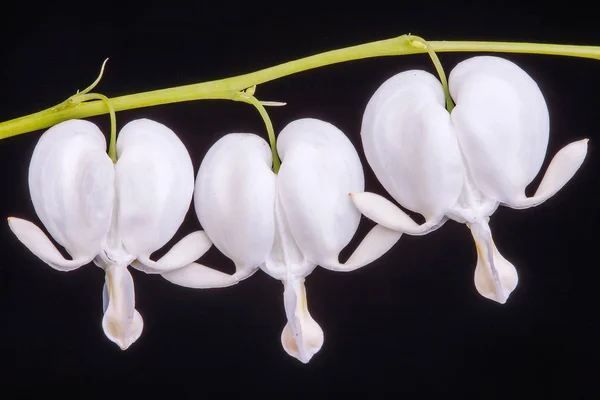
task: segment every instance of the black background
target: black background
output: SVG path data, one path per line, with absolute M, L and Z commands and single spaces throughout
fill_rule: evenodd
M 55 272 L 23 247 L 6 226 L 0 230 L 0 383 L 39 384 L 133 383 L 142 391 L 153 383 L 174 383 L 196 395 L 223 391 L 313 393 L 363 392 L 425 395 L 434 392 L 495 397 L 568 390 L 569 397 L 597 398 L 599 364 L 596 237 L 598 199 L 598 126 L 600 61 L 551 56 L 506 54 L 538 81 L 550 108 L 551 134 L 543 170 L 527 192 L 532 195 L 552 156 L 568 142 L 590 137 L 588 157 L 579 172 L 559 193 L 538 208 L 519 211 L 501 207 L 492 217 L 491 225 L 498 248 L 519 270 L 520 283 L 504 306 L 480 297 L 472 284 L 476 253 L 468 228 L 453 222 L 424 237 L 404 236 L 392 250 L 368 267 L 345 275 L 318 268 L 307 279 L 309 309 L 325 332 L 325 344 L 307 366 L 285 354 L 279 336 L 285 323 L 281 283 L 260 272 L 236 287 L 211 290 L 188 290 L 134 270 L 137 308 L 146 322 L 141 338 L 124 353 L 104 336 L 101 328 L 103 272 L 91 264 L 71 273 Z M 93 81 L 104 58 L 110 57 L 103 80 L 95 91 L 113 96 L 233 76 L 323 51 L 411 33 L 433 40 L 497 40 L 600 45 L 600 32 L 589 7 L 580 4 L 511 6 L 504 2 L 463 4 L 403 2 L 394 6 L 371 3 L 327 9 L 318 5 L 263 7 L 249 3 L 215 2 L 184 6 L 171 2 L 137 4 L 100 2 L 63 7 L 48 5 L 7 4 L 0 27 L 0 122 L 55 105 Z M 359 137 L 361 115 L 371 94 L 387 77 L 412 67 L 434 71 L 426 55 L 370 59 L 317 69 L 258 86 L 258 99 L 286 101 L 288 106 L 269 109 L 276 131 L 298 117 L 315 117 L 334 123 L 353 140 L 364 162 Z M 197 101 L 118 112 L 118 126 L 142 116 L 164 123 L 178 133 L 189 149 L 196 170 L 209 146 L 229 131 L 265 133 L 260 117 L 250 105 L 223 101 Z M 38 222 L 28 194 L 27 171 L 31 154 L 42 130 L 0 141 L 1 212 Z M 203 261 L 230 272 L 233 266 L 213 248 Z M 191 208 L 185 223 L 169 245 L 200 226 Z M 447 73 L 470 54 L 439 54 Z M 367 190 L 384 193 L 365 162 Z M 372 224 L 364 218 L 357 236 L 343 254 L 348 255 Z M 108 116 L 89 118 L 108 133 Z

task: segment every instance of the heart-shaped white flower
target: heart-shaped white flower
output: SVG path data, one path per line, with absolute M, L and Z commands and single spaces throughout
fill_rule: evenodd
M 519 209 L 538 205 L 552 196 L 572 178 L 581 165 L 587 153 L 587 138 L 570 144 L 557 152 L 533 197 L 526 197 L 525 190 L 538 173 L 543 163 L 549 138 L 549 116 L 545 100 L 535 81 L 517 65 L 500 57 L 478 56 L 461 62 L 452 71 L 449 78 L 449 89 L 456 105 L 451 114 L 446 110 L 442 85 L 432 74 L 418 70 L 406 71 L 390 78 L 378 89 L 368 103 L 363 118 L 361 133 L 366 158 L 382 185 L 399 204 L 426 217 L 425 224 L 418 225 L 393 203 L 374 193 L 352 193 L 352 199 L 365 216 L 388 228 L 415 235 L 424 234 L 442 225 L 448 218 L 468 225 L 476 244 L 478 257 L 474 280 L 479 294 L 503 304 L 518 283 L 517 273 L 513 265 L 499 253 L 493 241 L 488 223 L 490 217 L 500 204 Z
M 135 298 L 133 280 L 126 266 L 131 265 L 148 273 L 158 273 L 180 268 L 199 258 L 211 245 L 203 232 L 195 232 L 185 237 L 171 250 L 169 260 L 159 263 L 150 260 L 150 255 L 168 242 L 179 228 L 190 206 L 194 184 L 193 168 L 189 154 L 183 144 L 172 130 L 161 124 L 147 119 L 131 121 L 122 128 L 117 141 L 118 162 L 114 165 L 107 154 L 105 138 L 96 125 L 84 120 L 71 120 L 55 125 L 42 135 L 33 152 L 29 170 L 29 185 L 31 197 L 37 215 L 50 234 L 70 255 L 72 259 L 66 259 L 39 227 L 28 221 L 13 217 L 8 218 L 10 228 L 22 243 L 47 264 L 59 271 L 71 271 L 92 261 L 105 271 L 103 329 L 108 338 L 124 350 L 139 338 L 144 325 L 141 316 L 135 309 Z
M 305 363 L 321 348 L 324 340 L 323 331 L 308 311 L 304 281 L 317 265 L 336 271 L 351 271 L 377 259 L 397 242 L 402 234 L 378 225 L 371 230 L 345 264 L 338 261 L 339 252 L 349 243 L 357 230 L 361 216 L 349 197 L 349 193 L 364 190 L 364 178 L 361 163 L 355 149 L 345 135 L 333 125 L 316 119 L 299 119 L 287 125 L 278 136 L 277 148 L 283 162 L 277 175 L 271 171 L 272 155 L 267 142 L 255 134 L 234 133 L 223 136 L 208 150 L 197 175 L 194 199 L 196 212 L 203 229 L 217 248 L 235 263 L 237 272 L 231 276 L 195 263 L 187 267 L 162 275 L 170 281 L 183 286 L 199 288 L 230 286 L 251 275 L 259 268 L 271 276 L 283 282 L 285 310 L 288 322 L 282 333 L 281 340 L 284 348 L 289 354 Z

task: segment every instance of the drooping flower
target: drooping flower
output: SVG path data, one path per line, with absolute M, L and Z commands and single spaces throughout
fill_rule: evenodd
M 106 152 L 106 140 L 96 125 L 84 120 L 69 120 L 53 126 L 42 135 L 34 150 L 29 169 L 29 185 L 31 198 L 37 215 L 54 240 L 66 249 L 71 258 L 66 260 L 41 229 L 31 222 L 13 217 L 7 219 L 11 230 L 26 247 L 47 264 L 59 271 L 70 271 L 92 262 L 105 271 L 106 277 L 103 292 L 104 312 L 102 327 L 107 337 L 122 349 L 126 349 L 139 338 L 143 328 L 143 319 L 135 307 L 135 296 L 132 278 L 127 268 L 129 264 L 146 272 L 162 272 L 178 268 L 200 257 L 211 245 L 203 232 L 195 232 L 182 239 L 171 251 L 171 258 L 156 264 L 149 256 L 168 242 L 182 223 L 191 202 L 194 184 L 193 168 L 189 154 L 183 144 L 172 130 L 161 124 L 147 119 L 131 121 L 122 128 L 117 141 L 118 162 L 114 165 Z
M 353 193 L 352 198 L 363 214 L 383 226 L 410 234 L 421 235 L 438 228 L 448 219 L 467 224 L 476 243 L 478 259 L 474 277 L 475 289 L 487 298 L 504 303 L 517 284 L 518 279 L 515 267 L 500 254 L 493 241 L 488 223 L 490 217 L 500 204 L 517 209 L 535 206 L 550 198 L 572 178 L 581 165 L 587 153 L 587 138 L 567 145 L 555 155 L 533 197 L 526 197 L 525 189 L 537 175 L 544 161 L 549 137 L 549 115 L 545 100 L 535 81 L 517 65 L 500 57 L 478 56 L 461 62 L 452 71 L 449 78 L 449 90 L 457 106 L 450 113 L 446 110 L 442 85 L 434 76 L 424 71 L 414 70 L 403 72 L 387 80 L 370 99 L 363 117 L 361 136 L 366 158 L 381 184 L 399 204 L 424 216 L 426 221 L 420 226 L 393 203 L 381 196 L 371 193 Z
M 196 263 L 163 276 L 171 282 L 188 287 L 202 288 L 230 286 L 253 274 L 259 268 L 276 279 L 281 280 L 284 286 L 283 296 L 287 322 L 281 336 L 282 344 L 287 353 L 305 363 L 321 348 L 324 340 L 323 331 L 307 310 L 305 279 L 318 265 L 337 271 L 351 271 L 377 259 L 399 240 L 401 233 L 377 225 L 371 230 L 346 263 L 341 264 L 338 259 L 339 254 L 356 233 L 361 216 L 349 197 L 349 193 L 364 190 L 363 170 L 356 150 L 344 134 L 333 125 L 316 119 L 300 119 L 289 124 L 281 131 L 276 146 L 283 162 L 277 175 L 271 171 L 272 155 L 267 142 L 255 134 L 233 133 L 222 137 L 208 151 L 199 169 L 196 181 L 194 200 L 197 216 L 204 230 L 214 245 L 236 265 L 236 274 L 228 275 Z

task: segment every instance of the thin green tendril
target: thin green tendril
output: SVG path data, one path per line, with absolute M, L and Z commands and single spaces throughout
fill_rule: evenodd
M 99 74 L 95 81 L 85 89 L 79 93 L 79 90 L 75 96 L 79 95 L 83 95 L 89 93 L 100 81 L 102 77 L 104 72 L 105 66 L 108 60 L 108 58 L 106 58 L 103 63 Z

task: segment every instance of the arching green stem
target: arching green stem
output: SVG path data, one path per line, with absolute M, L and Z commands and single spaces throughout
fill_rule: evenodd
M 109 111 L 110 119 L 110 137 L 108 154 L 114 164 L 117 162 L 116 145 L 116 116 L 114 108 L 111 103 L 110 99 L 104 95 L 96 93 L 87 93 L 85 94 L 80 94 L 73 96 L 71 101 L 75 104 L 82 103 L 91 100 L 99 100 L 105 103 Z
M 451 97 L 449 90 L 447 78 L 445 72 L 437 55 L 429 43 L 425 40 L 417 36 L 412 36 L 413 40 L 412 45 L 418 48 L 426 49 L 433 63 L 442 84 L 446 101 L 446 107 L 448 112 L 452 112 L 455 105 Z
M 272 168 L 274 173 L 277 174 L 280 168 L 281 163 L 277 152 L 276 143 L 276 139 L 272 123 L 268 114 L 263 104 L 270 105 L 283 105 L 286 103 L 270 102 L 260 102 L 253 94 L 255 93 L 256 85 L 246 90 L 237 93 L 233 100 L 240 101 L 253 105 L 259 112 L 265 124 L 272 152 L 273 164 Z
M 427 52 L 427 48 L 418 48 L 413 45 L 415 37 L 408 34 L 397 37 L 326 52 L 292 61 L 251 73 L 224 79 L 122 96 L 110 99 L 115 111 L 119 111 L 171 103 L 195 100 L 224 98 L 232 92 L 238 92 L 252 86 L 304 71 L 338 63 L 361 59 L 384 56 L 419 54 Z M 436 52 L 501 52 L 539 54 L 600 59 L 600 46 L 587 46 L 508 42 L 428 41 L 429 46 Z M 90 101 L 72 108 L 64 103 L 39 112 L 0 123 L 0 139 L 46 128 L 68 119 L 89 117 L 111 112 L 104 101 Z

